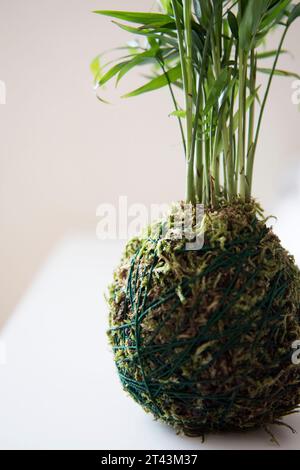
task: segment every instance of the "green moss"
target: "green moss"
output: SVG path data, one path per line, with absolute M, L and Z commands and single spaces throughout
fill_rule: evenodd
M 197 230 L 206 232 L 203 249 L 196 251 L 185 251 L 185 241 L 154 238 L 136 238 L 128 242 L 121 262 L 114 275 L 114 281 L 109 290 L 110 324 L 109 337 L 121 381 L 125 390 L 150 413 L 188 435 L 202 435 L 209 432 L 250 428 L 270 424 L 294 410 L 300 401 L 300 367 L 291 363 L 292 342 L 300 337 L 300 273 L 292 258 L 282 246 L 272 230 L 267 228 L 261 209 L 255 202 L 245 204 L 237 200 L 230 205 L 224 204 L 216 211 L 206 210 L 204 224 Z M 163 224 L 169 224 L 172 233 L 172 215 Z

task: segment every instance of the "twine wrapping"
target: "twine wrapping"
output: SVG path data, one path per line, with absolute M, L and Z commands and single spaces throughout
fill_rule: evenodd
M 207 432 L 234 429 L 243 429 L 275 422 L 282 416 L 292 411 L 300 401 L 300 368 L 291 363 L 291 343 L 300 336 L 299 299 L 299 271 L 293 260 L 281 246 L 276 236 L 250 211 L 245 215 L 237 204 L 236 215 L 224 224 L 229 213 L 212 215 L 206 233 L 205 245 L 200 251 L 186 252 L 182 242 L 149 238 L 132 242 L 115 276 L 115 282 L 111 289 L 110 303 L 111 309 L 109 337 L 114 351 L 116 364 L 123 387 L 140 404 L 153 415 L 189 435 L 202 435 Z M 220 229 L 225 239 L 221 242 Z

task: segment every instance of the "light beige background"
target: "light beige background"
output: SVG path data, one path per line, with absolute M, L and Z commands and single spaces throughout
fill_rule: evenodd
M 128 38 L 127 34 L 113 26 L 108 19 L 92 14 L 92 10 L 102 8 L 149 10 L 154 4 L 153 0 L 25 0 L 0 0 L 0 77 L 7 85 L 7 104 L 0 106 L 0 282 L 1 289 L 0 308 L 0 323 L 4 322 L 29 284 L 36 271 L 56 242 L 68 232 L 86 230 L 95 233 L 96 223 L 96 207 L 102 202 L 116 202 L 119 195 L 128 195 L 130 202 L 166 202 L 180 198 L 184 195 L 183 159 L 176 122 L 167 116 L 172 109 L 168 94 L 164 91 L 130 100 L 115 101 L 114 105 L 104 106 L 95 98 L 89 66 L 91 59 L 99 52 L 118 45 Z M 291 79 L 276 79 L 264 122 L 257 159 L 255 192 L 268 211 L 272 210 L 292 180 L 299 158 L 300 115 L 292 100 Z M 300 72 L 300 32 L 298 23 L 290 32 L 286 45 L 295 57 L 287 56 L 279 64 Z M 123 85 L 122 90 L 131 88 L 141 80 L 133 73 L 131 82 Z

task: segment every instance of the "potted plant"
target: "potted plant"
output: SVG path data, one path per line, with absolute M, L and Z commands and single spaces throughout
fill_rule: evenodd
M 294 6 L 290 0 L 160 0 L 160 11 L 148 13 L 117 11 L 99 11 L 95 13 L 112 17 L 117 25 L 142 40 L 126 48 L 125 56 L 104 68 L 96 58 L 91 65 L 99 89 L 114 78 L 118 81 L 137 66 L 153 64 L 152 75 L 144 85 L 125 95 L 132 97 L 164 87 L 169 88 L 174 106 L 174 115 L 178 120 L 186 162 L 186 190 L 185 201 L 178 202 L 166 218 L 153 226 L 145 230 L 145 234 L 129 240 L 109 290 L 110 326 L 109 337 L 119 375 L 124 388 L 145 410 L 187 435 L 203 435 L 209 432 L 247 429 L 281 422 L 282 417 L 295 411 L 300 401 L 300 368 L 291 361 L 292 342 L 300 338 L 300 272 L 292 257 L 283 247 L 271 228 L 267 227 L 264 212 L 252 195 L 254 162 L 263 115 L 273 77 L 289 73 L 278 70 L 277 65 L 289 27 L 300 15 L 300 4 Z M 191 204 L 195 233 L 205 237 L 202 249 L 187 249 L 186 240 L 161 236 L 162 228 L 167 226 L 169 235 L 174 235 L 176 215 L 181 214 L 185 203 Z M 274 28 L 282 31 L 277 50 L 266 51 L 260 47 Z M 195 223 L 196 207 L 200 204 L 204 205 L 204 217 L 200 224 Z M 263 90 L 258 83 L 258 73 L 268 73 L 267 85 Z M 266 58 L 272 59 L 273 65 L 269 69 L 262 64 Z M 184 103 L 180 104 L 179 89 Z

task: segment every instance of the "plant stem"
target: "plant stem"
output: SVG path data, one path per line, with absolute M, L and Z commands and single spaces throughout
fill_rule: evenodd
M 232 196 L 237 193 L 237 160 L 235 140 L 234 125 L 233 119 L 234 119 L 235 94 L 235 88 L 236 86 L 234 82 L 231 95 L 230 105 L 229 128 L 229 147 L 230 157 L 232 168 L 231 167 L 232 175 Z M 238 45 L 237 42 L 235 47 L 234 68 L 234 77 L 238 76 L 237 75 L 238 55 Z
M 238 162 L 239 188 L 240 196 L 243 201 L 245 198 L 245 95 L 246 83 L 247 61 L 247 57 L 244 51 L 239 47 L 239 91 L 238 130 Z
M 196 200 L 199 204 L 200 203 L 202 202 L 203 192 L 203 172 L 204 168 L 203 163 L 203 145 L 202 138 L 197 139 L 196 151 L 196 155 L 195 176 L 195 184 Z
M 253 140 L 254 136 L 254 130 L 255 108 L 255 96 L 252 103 L 250 106 L 249 112 L 248 127 L 248 143 L 247 158 L 246 181 L 246 200 L 249 201 L 251 197 L 252 183 L 253 170 L 254 156 L 254 144 Z M 254 49 L 252 48 L 250 58 L 250 85 L 249 83 L 250 90 L 250 94 L 252 97 L 255 93 L 256 83 L 256 61 Z
M 196 166 L 198 170 L 200 166 L 205 167 L 203 160 L 203 144 L 204 124 L 201 122 L 200 124 L 200 118 L 201 112 L 203 108 L 203 103 L 205 96 L 203 86 L 206 63 L 207 56 L 210 39 L 211 29 L 213 21 L 213 15 L 210 22 L 209 28 L 207 32 L 204 45 L 200 71 L 198 81 L 198 86 L 195 111 L 194 124 L 191 149 L 192 154 L 194 154 L 196 144 L 197 134 L 199 137 L 199 129 L 200 131 L 200 141 L 197 145 L 197 162 Z M 206 171 L 204 171 L 204 178 L 201 177 L 201 183 L 198 181 L 199 179 L 198 171 L 196 171 L 195 176 L 195 189 L 198 196 L 198 200 L 201 201 L 203 196 L 199 192 L 199 188 L 202 187 L 202 194 L 208 186 L 206 181 L 205 183 L 205 178 L 207 175 Z
M 232 155 L 233 155 L 233 150 L 230 145 L 229 140 L 228 131 L 226 123 L 226 112 L 224 112 L 222 118 L 223 122 L 222 127 L 222 135 L 224 150 L 224 165 L 223 169 L 224 173 L 224 190 L 226 190 L 227 196 L 230 202 L 231 201 L 234 193 L 234 171 Z
M 198 113 L 196 109 L 195 117 L 195 121 L 194 125 L 192 143 L 192 148 L 191 150 L 193 154 L 196 146 L 196 155 L 194 177 L 194 183 L 197 202 L 202 202 L 203 183 L 203 141 L 201 133 L 202 133 L 202 126 L 199 122 L 199 116 L 196 122 L 197 114 L 199 115 L 200 110 L 202 110 L 202 89 L 203 88 L 199 87 L 197 97 L 197 103 L 196 108 L 199 107 Z
M 193 125 L 193 82 L 192 59 L 192 38 L 191 21 L 192 19 L 191 0 L 187 0 L 184 4 L 184 33 L 181 25 L 179 8 L 176 0 L 172 0 L 172 5 L 174 13 L 176 28 L 177 32 L 178 44 L 182 74 L 183 85 L 186 107 L 186 190 L 186 201 L 194 203 L 195 201 L 194 179 L 193 156 L 191 152 Z M 184 40 L 185 38 L 186 47 L 184 47 Z
M 218 120 L 217 129 L 214 136 L 213 146 L 212 165 L 211 173 L 214 181 L 214 189 L 215 195 L 218 199 L 220 195 L 220 190 L 219 169 L 219 150 L 218 152 L 219 143 L 221 135 L 222 119 L 222 115 L 218 115 Z M 217 203 L 216 199 L 214 203 Z
M 187 127 L 186 140 L 187 162 L 187 178 L 186 185 L 187 192 L 186 196 L 187 202 L 195 203 L 194 173 L 194 154 L 192 151 L 193 125 L 193 76 L 192 53 L 192 27 L 191 23 L 192 19 L 192 4 L 191 0 L 186 0 L 184 3 L 184 28 L 185 26 L 186 59 L 185 57 L 187 78 L 186 89 L 186 119 Z
M 206 137 L 205 140 L 205 158 L 204 163 L 205 161 L 204 176 L 204 183 L 205 189 L 204 187 L 205 195 L 205 202 L 203 202 L 207 205 L 209 204 L 211 199 L 210 194 L 211 183 L 210 180 L 210 142 L 208 137 Z M 206 128 L 206 123 L 205 126 L 205 133 L 209 131 Z

